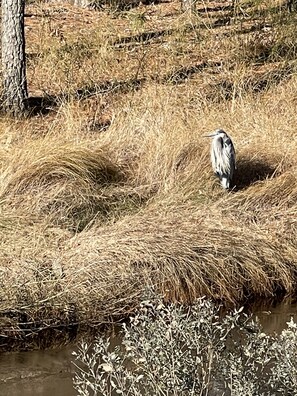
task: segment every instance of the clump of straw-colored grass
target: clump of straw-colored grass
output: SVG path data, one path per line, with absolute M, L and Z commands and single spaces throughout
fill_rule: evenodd
M 123 175 L 119 167 L 110 160 L 107 149 L 96 147 L 91 147 L 87 142 L 79 143 L 69 142 L 63 143 L 53 138 L 43 138 L 30 142 L 26 141 L 22 146 L 10 151 L 6 156 L 5 167 L 3 171 L 1 183 L 1 196 L 3 201 L 18 208 L 22 207 L 24 211 L 37 214 L 52 215 L 60 222 L 67 222 L 67 218 L 76 217 L 76 222 L 87 222 L 99 212 L 101 206 L 102 212 L 106 211 L 104 200 L 107 188 L 111 190 L 111 186 L 121 180 Z
M 41 328 L 71 322 L 70 317 L 77 323 L 99 323 L 124 317 L 139 303 L 146 284 L 152 286 L 170 300 L 192 301 L 201 294 L 231 304 L 253 297 L 271 297 L 293 292 L 295 287 L 296 261 L 296 247 L 293 239 L 279 240 L 275 231 L 268 236 L 266 231 L 255 226 L 240 224 L 214 208 L 202 207 L 198 209 L 190 205 L 159 209 L 153 205 L 137 215 L 127 216 L 113 224 L 99 227 L 95 225 L 70 238 L 66 232 L 58 234 L 55 230 L 44 224 L 29 226 L 26 232 L 17 232 L 23 247 L 21 251 L 3 250 L 1 255 L 3 282 L 2 288 L 1 311 L 10 313 L 10 319 L 15 321 L 15 327 L 21 320 L 20 313 L 24 314 L 29 325 L 38 322 Z M 45 236 L 36 240 L 35 234 L 41 233 L 41 226 Z M 6 261 L 9 256 L 10 265 Z

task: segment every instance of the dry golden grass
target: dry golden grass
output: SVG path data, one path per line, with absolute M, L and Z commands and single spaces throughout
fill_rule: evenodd
M 295 292 L 297 277 L 297 165 L 296 112 L 297 84 L 294 56 L 275 60 L 275 54 L 259 63 L 261 52 L 277 48 L 275 30 L 281 31 L 281 24 L 276 25 L 271 37 L 262 36 L 253 60 L 247 58 L 254 35 L 249 36 L 244 47 L 239 31 L 262 22 L 251 17 L 258 7 L 248 10 L 248 17 L 233 15 L 231 24 L 218 27 L 211 26 L 220 17 L 228 15 L 227 11 L 209 11 L 191 17 L 180 14 L 177 3 L 143 6 L 118 14 L 76 9 L 70 6 L 30 5 L 36 19 L 27 20 L 30 58 L 28 66 L 29 86 L 33 96 L 44 90 L 52 101 L 42 114 L 23 120 L 0 119 L 0 306 L 2 342 L 7 337 L 25 340 L 28 329 L 42 330 L 62 325 L 93 324 L 122 318 L 136 306 L 147 287 L 154 287 L 168 298 L 190 301 L 203 294 L 225 303 L 239 303 L 253 297 L 276 297 Z M 223 191 L 212 173 L 209 155 L 209 140 L 202 135 L 218 127 L 226 129 L 234 139 L 237 155 L 237 168 L 234 191 Z M 158 32 L 166 28 L 167 32 L 155 36 L 143 35 L 153 31 Z M 267 13 L 265 19 L 276 24 L 274 15 Z M 76 26 L 82 35 L 74 34 L 72 26 Z M 61 26 L 61 12 L 67 20 Z

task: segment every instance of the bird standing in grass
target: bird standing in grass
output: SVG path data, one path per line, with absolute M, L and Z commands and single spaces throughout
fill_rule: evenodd
M 211 146 L 211 160 L 213 169 L 215 173 L 219 178 L 222 186 L 225 189 L 229 189 L 231 184 L 235 169 L 235 151 L 233 143 L 231 139 L 223 129 L 218 129 L 213 133 L 206 136 L 213 138 Z

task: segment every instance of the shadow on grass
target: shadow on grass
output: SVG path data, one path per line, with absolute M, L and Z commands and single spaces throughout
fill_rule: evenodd
M 265 22 L 258 22 L 248 27 L 243 27 L 240 29 L 235 29 L 235 31 L 231 32 L 224 32 L 223 35 L 228 37 L 233 35 L 233 37 L 235 33 L 239 35 L 242 34 L 242 35 L 246 35 L 250 33 L 257 32 L 261 32 L 266 28 L 270 29 L 272 26 L 272 24 Z
M 73 95 L 76 99 L 85 99 L 98 94 L 115 93 L 128 93 L 132 91 L 136 91 L 141 88 L 144 82 L 145 82 L 145 78 L 138 79 L 137 77 L 133 79 L 125 80 L 112 80 L 103 82 L 90 87 L 88 86 L 82 88 L 75 91 Z
M 228 11 L 232 11 L 234 10 L 234 6 L 230 5 L 225 5 L 219 5 L 210 7 L 210 6 L 205 7 L 196 9 L 196 12 L 199 13 L 206 13 L 217 12 Z
M 293 64 L 291 65 L 287 65 L 281 68 L 267 72 L 255 79 L 251 78 L 248 79 L 246 84 L 249 91 L 257 92 L 261 92 L 268 89 L 273 85 L 277 85 L 289 78 L 296 72 L 296 68 Z
M 164 37 L 172 35 L 175 33 L 189 33 L 193 31 L 199 32 L 199 30 L 208 30 L 222 27 L 230 24 L 231 20 L 232 19 L 228 16 L 224 17 L 221 17 L 215 20 L 209 25 L 205 23 L 193 24 L 188 23 L 183 27 L 167 29 L 159 30 L 144 32 L 134 35 L 121 37 L 111 43 L 112 48 L 114 46 L 118 48 L 121 48 L 126 46 L 130 46 L 142 44 L 148 44 L 152 41 Z
M 231 17 L 227 16 L 225 17 L 219 18 L 212 24 L 211 28 L 216 28 L 224 26 L 229 25 L 231 21 Z
M 89 8 L 97 10 L 110 10 L 110 12 L 116 13 L 120 13 L 124 11 L 128 11 L 138 7 L 142 4 L 143 5 L 150 5 L 154 4 L 155 5 L 164 3 L 168 3 L 171 1 L 167 0 L 134 0 L 130 1 L 112 0 L 107 1 L 105 0 L 100 2 L 97 0 L 93 1 L 90 7 Z
M 273 177 L 276 171 L 276 167 L 271 166 L 264 161 L 260 159 L 253 159 L 246 157 L 242 157 L 237 162 L 237 168 L 234 175 L 233 183 L 234 187 L 233 186 L 233 191 L 238 191 L 243 189 L 258 181 L 265 180 L 265 179 Z
M 115 80 L 106 81 L 92 86 L 87 86 L 77 90 L 72 93 L 64 93 L 56 96 L 46 95 L 44 97 L 40 96 L 33 96 L 26 99 L 26 105 L 28 116 L 45 115 L 49 113 L 62 103 L 74 98 L 80 100 L 89 98 L 97 95 L 111 93 L 120 93 L 124 94 L 129 92 L 136 91 L 141 88 L 145 80 L 144 78 L 140 79 L 133 79 L 119 81 Z M 106 128 L 106 125 L 103 126 Z
M 250 93 L 259 93 L 264 92 L 268 90 L 272 87 L 276 86 L 285 81 L 291 78 L 291 77 L 295 72 L 297 66 L 292 65 L 288 65 L 281 69 L 273 70 L 261 74 L 256 76 L 252 75 L 247 76 L 245 79 L 242 79 L 242 83 L 240 86 L 234 85 L 233 81 L 223 80 L 213 84 L 208 88 L 210 88 L 207 94 L 207 99 L 215 103 L 218 103 L 222 101 L 228 101 L 233 100 L 237 98 L 241 98 L 243 94 Z
M 44 97 L 40 96 L 36 96 L 36 97 L 33 96 L 26 99 L 25 104 L 26 108 L 28 112 L 28 116 L 34 116 L 39 114 L 41 115 L 45 115 L 52 111 L 58 104 L 58 97 L 54 96 L 46 95 Z
M 187 66 L 172 71 L 160 79 L 161 84 L 162 83 L 167 83 L 180 84 L 195 74 L 204 70 L 203 69 L 220 67 L 221 66 L 221 62 L 212 62 L 206 61 L 195 65 Z
M 111 120 L 104 120 L 106 121 L 96 122 L 92 122 L 90 125 L 90 131 L 93 132 L 97 133 L 99 132 L 103 132 L 107 130 L 111 124 Z
M 144 32 L 136 35 L 122 37 L 114 41 L 112 45 L 121 48 L 128 45 L 132 45 L 136 43 L 147 43 L 152 40 L 160 38 L 166 36 L 171 35 L 174 31 L 174 29 L 163 29 L 165 30 Z

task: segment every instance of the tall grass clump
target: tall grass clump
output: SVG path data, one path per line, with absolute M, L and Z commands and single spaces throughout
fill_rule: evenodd
M 241 396 L 256 394 L 260 396 L 287 395 L 297 393 L 296 375 L 297 363 L 296 357 L 297 339 L 297 326 L 292 319 L 280 335 L 269 336 L 263 332 L 257 320 L 243 313 L 241 308 L 224 315 L 219 315 L 219 308 L 213 305 L 209 300 L 200 298 L 192 306 L 172 305 L 165 305 L 160 301 L 144 301 L 137 312 L 130 318 L 129 323 L 121 325 L 121 345 L 114 346 L 111 339 L 100 335 L 92 344 L 84 341 L 79 344 L 78 351 L 74 352 L 76 369 L 73 380 L 74 387 L 79 395 L 96 394 L 105 396 L 113 394 L 138 395 L 200 395 L 229 394 Z
M 82 143 L 67 142 L 63 143 L 58 141 L 54 138 L 41 138 L 31 142 L 29 147 L 25 144 L 17 147 L 9 153 L 8 165 L 2 174 L 1 193 L 2 200 L 20 209 L 22 207 L 24 211 L 28 211 L 54 217 L 61 222 L 63 217 L 67 226 L 67 218 L 73 227 L 76 222 L 79 229 L 79 222 L 85 223 L 91 220 L 97 212 L 108 210 L 104 207 L 103 190 L 115 183 L 122 177 L 120 169 L 108 157 L 108 153 L 101 148 L 95 148 L 86 142 Z M 99 207 L 102 202 L 102 208 Z
M 77 274 L 81 284 L 87 284 L 88 276 L 101 272 L 106 262 L 112 266 L 113 257 L 117 257 L 116 265 L 133 275 L 131 282 L 141 276 L 171 298 L 180 300 L 192 300 L 201 295 L 209 295 L 216 299 L 233 302 L 243 300 L 246 296 L 259 295 L 268 297 L 275 294 L 293 291 L 295 266 L 294 261 L 295 248 L 293 241 L 288 240 L 285 245 L 276 237 L 267 239 L 265 231 L 259 229 L 255 236 L 252 226 L 239 226 L 234 219 L 223 217 L 218 209 L 202 206 L 200 210 L 191 205 L 180 206 L 171 208 L 156 206 L 141 212 L 137 215 L 129 216 L 105 228 L 86 230 L 74 238 L 65 253 L 65 260 L 69 262 L 68 255 L 72 256 L 72 264 L 66 268 L 66 277 L 70 278 Z M 82 263 L 78 272 L 76 260 Z

